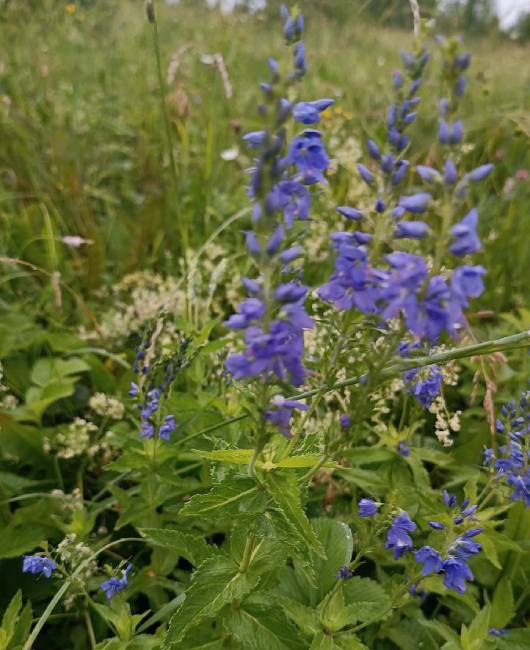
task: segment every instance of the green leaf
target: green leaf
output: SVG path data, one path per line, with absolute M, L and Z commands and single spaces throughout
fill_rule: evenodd
M 490 626 L 496 628 L 504 628 L 515 615 L 515 607 L 512 586 L 510 580 L 506 575 L 499 580 L 493 596 L 491 612 Z
M 29 635 L 33 621 L 33 617 L 31 604 L 28 601 L 22 612 L 18 617 L 11 643 L 13 650 L 18 650 L 27 639 Z
M 381 586 L 373 580 L 366 578 L 355 577 L 342 583 L 339 589 L 328 597 L 319 605 L 319 609 L 322 623 L 326 628 L 332 631 L 337 631 L 346 626 L 384 618 L 389 613 L 390 600 Z
M 285 468 L 310 468 L 320 461 L 321 456 L 317 454 L 299 454 L 301 455 L 292 456 L 285 458 L 275 464 L 276 467 Z M 327 468 L 340 468 L 341 466 L 331 461 L 328 461 L 321 466 Z
M 387 487 L 385 482 L 377 472 L 356 468 L 344 468 L 337 471 L 342 478 L 348 482 L 352 483 L 369 494 L 380 496 L 384 494 Z
M 324 548 L 327 558 L 314 557 L 312 563 L 317 579 L 319 593 L 318 600 L 320 601 L 337 581 L 336 575 L 339 568 L 350 563 L 353 551 L 353 540 L 350 528 L 347 524 L 328 518 L 310 520 L 317 537 Z
M 310 650 L 336 650 L 336 647 L 332 637 L 325 634 L 321 631 L 316 634 L 310 647 Z
M 469 633 L 470 641 L 469 650 L 480 650 L 482 647 L 482 642 L 488 638 L 488 630 L 490 626 L 490 615 L 491 609 L 490 605 L 486 605 L 474 618 L 469 628 Z
M 207 451 L 192 449 L 193 453 L 210 460 L 236 464 L 248 465 L 250 462 L 254 453 L 254 449 L 230 449 Z
M 294 650 L 301 647 L 295 631 L 281 613 L 273 610 L 268 611 L 258 608 L 243 607 L 229 611 L 228 615 L 224 617 L 223 622 L 227 629 L 240 644 L 242 649 L 247 650 L 285 650 Z
M 265 476 L 265 480 L 270 493 L 284 518 L 299 540 L 300 544 L 309 546 L 320 557 L 325 558 L 325 552 L 301 506 L 300 499 L 300 490 L 296 476 L 292 473 L 288 473 L 270 472 Z
M 487 533 L 483 533 L 480 540 L 482 545 L 485 557 L 494 565 L 497 569 L 502 570 L 502 566 L 499 560 L 497 553 L 496 545 L 494 540 Z
M 315 636 L 309 650 L 368 650 L 367 646 L 362 643 L 355 634 L 351 633 L 339 635 L 335 637 L 328 635 L 321 631 Z
M 507 636 L 497 639 L 497 642 L 499 650 L 527 650 L 530 646 L 530 628 L 520 628 L 518 629 L 510 629 Z
M 261 490 L 254 480 L 250 478 L 235 477 L 213 486 L 207 494 L 194 495 L 186 505 L 181 509 L 180 514 L 184 516 L 190 516 L 219 519 L 225 517 L 236 517 L 245 514 L 258 514 L 265 511 L 267 504 L 267 494 Z
M 31 381 L 38 386 L 44 387 L 51 383 L 72 375 L 80 374 L 90 370 L 90 366 L 83 360 L 77 357 L 73 357 L 65 360 L 53 358 L 40 358 L 33 367 L 31 374 Z
M 3 633 L 3 637 L 4 647 L 7 648 L 14 634 L 18 616 L 22 605 L 22 593 L 19 589 L 11 600 L 8 607 L 5 612 L 2 621 L 1 629 Z
M 278 602 L 287 617 L 300 628 L 303 634 L 310 636 L 314 635 L 317 631 L 318 627 L 317 622 L 317 618 L 315 610 L 300 603 L 294 599 L 283 596 L 274 595 L 274 599 Z
M 250 572 L 240 573 L 238 565 L 230 558 L 217 557 L 206 560 L 193 575 L 191 584 L 187 591 L 185 599 L 170 620 L 168 632 L 162 648 L 176 648 L 185 637 L 190 629 L 207 619 L 213 617 L 226 605 L 236 601 L 240 601 L 256 587 L 259 581 L 259 577 Z
M 254 453 L 254 449 L 226 449 L 222 450 L 206 451 L 194 449 L 192 451 L 201 457 L 216 461 L 242 465 L 248 465 L 251 461 Z M 270 461 L 257 463 L 258 468 L 260 466 L 269 471 L 277 467 L 291 468 L 295 469 L 300 468 L 309 468 L 314 466 L 321 458 L 319 454 L 302 454 L 300 455 L 287 457 L 277 462 Z M 340 466 L 330 461 L 323 465 L 328 468 L 338 468 Z
M 49 537 L 49 530 L 38 525 L 30 526 L 23 526 L 9 525 L 3 529 L 0 539 L 0 559 L 17 557 L 24 553 L 33 549 Z
M 370 650 L 354 633 L 344 633 L 339 636 L 335 637 L 334 640 L 336 647 L 341 650 Z
M 40 484 L 43 482 L 24 477 L 11 472 L 0 471 L 0 486 L 11 494 L 14 495 L 28 491 Z
M 140 533 L 153 545 L 162 547 L 176 552 L 179 556 L 183 557 L 196 567 L 216 552 L 215 547 L 206 543 L 203 538 L 198 536 L 181 532 L 177 530 L 165 529 L 146 528 L 140 529 Z

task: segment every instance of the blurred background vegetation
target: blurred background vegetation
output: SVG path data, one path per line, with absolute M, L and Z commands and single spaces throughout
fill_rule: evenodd
M 2 1 L 0 22 L 4 45 L 0 54 L 0 250 L 4 270 L 0 291 L 4 313 L 14 304 L 59 323 L 85 321 L 91 308 L 97 311 L 101 293 L 125 274 L 141 268 L 177 276 L 182 272 L 185 250 L 198 248 L 212 233 L 232 251 L 239 247 L 247 203 L 243 172 L 252 162 L 240 143 L 240 132 L 257 127 L 257 82 L 266 74 L 264 60 L 278 48 L 278 2 L 269 2 L 264 11 L 253 13 L 245 1 L 233 12 L 221 13 L 213 0 L 157 0 L 160 70 L 167 97 L 161 100 L 153 24 L 148 22 L 141 0 Z M 468 154 L 476 163 L 493 160 L 497 169 L 477 201 L 481 210 L 481 234 L 485 244 L 482 262 L 488 269 L 488 290 L 480 304 L 499 314 L 528 304 L 527 258 L 530 241 L 529 139 L 530 129 L 530 64 L 527 16 L 508 33 L 499 30 L 498 21 L 488 1 L 445 2 L 441 11 L 434 0 L 421 1 L 423 16 L 437 21 L 433 33 L 453 34 L 460 30 L 474 56 L 463 114 L 471 142 Z M 400 49 L 413 47 L 409 3 L 389 0 L 303 0 L 311 71 L 305 83 L 304 96 L 332 96 L 338 101 L 325 126 L 331 154 L 339 159 L 339 170 L 322 201 L 320 218 L 333 214 L 332 206 L 356 189 L 355 161 L 361 156 L 367 134 L 380 130 L 390 95 L 390 72 L 400 64 Z M 436 135 L 438 82 L 432 65 L 420 119 L 413 132 L 413 162 L 428 161 Z

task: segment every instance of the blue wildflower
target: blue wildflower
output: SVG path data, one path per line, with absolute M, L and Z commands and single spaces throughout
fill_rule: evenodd
M 414 557 L 416 562 L 423 565 L 422 574 L 424 577 L 434 573 L 439 573 L 442 568 L 443 564 L 442 558 L 436 550 L 429 546 L 424 546 L 414 553 Z
M 336 209 L 338 213 L 350 220 L 358 221 L 363 218 L 363 214 L 360 210 L 346 206 L 341 206 Z
M 293 106 L 293 116 L 296 121 L 306 125 L 317 124 L 320 120 L 320 113 L 324 111 L 335 103 L 333 99 L 321 99 L 308 102 L 299 102 Z
M 46 578 L 50 578 L 53 572 L 57 567 L 55 563 L 49 558 L 37 555 L 30 556 L 26 554 L 23 558 L 23 567 L 22 569 L 23 573 L 30 573 L 34 575 L 43 574 Z
M 100 584 L 100 589 L 104 591 L 107 601 L 109 601 L 117 594 L 123 590 L 128 586 L 128 576 L 133 566 L 129 563 L 122 572 L 122 578 L 111 577 L 106 581 Z
M 442 567 L 444 576 L 443 581 L 444 586 L 462 595 L 466 590 L 466 580 L 474 580 L 474 577 L 468 565 L 463 559 L 451 557 L 443 561 L 443 565 Z
M 285 162 L 287 164 L 296 166 L 302 180 L 306 184 L 312 184 L 318 182 L 326 182 L 322 173 L 328 166 L 329 160 L 321 139 L 321 135 L 318 131 L 310 129 L 305 131 L 299 136 L 294 139 L 291 144 Z
M 372 517 L 377 514 L 378 507 L 377 503 L 370 499 L 364 498 L 358 502 L 359 516 L 363 518 L 368 518 Z
M 404 373 L 403 378 L 410 392 L 424 408 L 428 408 L 435 397 L 439 395 L 443 381 L 443 377 L 440 367 L 436 365 L 431 365 L 424 368 L 414 368 L 409 370 Z
M 341 579 L 346 580 L 350 579 L 353 577 L 353 573 L 350 568 L 346 565 L 343 565 L 343 566 L 339 568 L 336 575 L 337 579 Z
M 408 457 L 410 454 L 410 450 L 408 446 L 405 441 L 400 441 L 397 446 L 397 450 L 400 455 L 404 457 Z
M 167 415 L 159 428 L 158 434 L 161 439 L 168 441 L 170 438 L 170 434 L 176 431 L 176 425 L 175 420 L 173 415 Z
M 435 168 L 427 166 L 422 165 L 418 165 L 415 169 L 422 180 L 426 182 L 441 182 L 442 178 L 439 172 Z
M 374 176 L 366 166 L 361 163 L 357 163 L 357 168 L 361 177 L 367 184 L 371 185 L 373 184 L 375 180 Z
M 420 214 L 426 211 L 428 205 L 432 198 L 431 194 L 425 192 L 421 192 L 416 194 L 407 196 L 402 196 L 399 200 L 398 205 L 403 208 L 407 211 Z
M 351 419 L 349 415 L 345 413 L 341 414 L 339 419 L 340 425 L 343 428 L 348 428 L 351 424 Z
M 473 182 L 477 182 L 482 180 L 488 176 L 494 168 L 494 164 L 488 163 L 490 164 L 485 164 L 478 167 L 473 170 L 466 175 L 467 179 Z
M 397 225 L 394 235 L 396 238 L 400 238 L 423 239 L 427 235 L 429 228 L 425 222 L 417 221 L 400 221 Z
M 508 630 L 504 629 L 496 628 L 494 628 L 493 627 L 488 629 L 488 634 L 489 634 L 496 637 L 503 637 L 508 635 Z
M 412 522 L 408 514 L 403 510 L 399 515 L 394 518 L 390 527 L 387 533 L 385 548 L 392 550 L 394 559 L 398 559 L 407 551 L 413 549 L 413 543 L 408 533 L 416 530 L 416 524 Z
M 451 233 L 455 239 L 453 243 L 449 246 L 449 250 L 454 254 L 458 256 L 462 256 L 476 252 L 481 249 L 481 243 L 476 231 L 478 220 L 478 212 L 476 208 L 473 208 L 459 223 L 452 227 Z

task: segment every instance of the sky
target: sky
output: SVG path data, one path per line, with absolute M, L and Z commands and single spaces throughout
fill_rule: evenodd
M 520 15 L 525 12 L 530 12 L 530 0 L 494 0 L 502 29 L 510 28 L 517 20 Z M 222 10 L 229 12 L 242 1 L 240 0 L 207 0 L 208 4 L 213 7 L 220 4 Z M 266 5 L 266 0 L 250 0 L 250 3 L 256 10 Z M 166 0 L 167 4 L 178 4 L 179 0 Z
M 497 11 L 500 21 L 502 27 L 505 28 L 512 26 L 516 22 L 519 15 L 525 12 L 530 12 L 530 0 L 495 0 Z

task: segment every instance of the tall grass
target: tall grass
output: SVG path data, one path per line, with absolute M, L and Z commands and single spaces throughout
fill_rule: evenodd
M 0 96 L 0 190 L 1 246 L 3 254 L 23 259 L 58 274 L 87 297 L 123 274 L 136 268 L 153 268 L 169 274 L 177 272 L 177 260 L 188 246 L 198 248 L 208 236 L 247 203 L 241 173 L 252 161 L 239 145 L 238 132 L 256 127 L 254 83 L 265 73 L 262 62 L 271 48 L 273 33 L 263 21 L 240 13 L 226 18 L 195 3 L 171 7 L 159 2 L 156 42 L 160 56 L 160 71 L 153 48 L 153 31 L 139 2 L 76 4 L 76 11 L 52 0 L 36 3 L 11 3 L 1 16 L 5 47 L 1 54 Z M 500 310 L 523 304 L 528 296 L 526 262 L 530 233 L 530 196 L 524 174 L 510 181 L 510 169 L 529 169 L 530 63 L 526 51 L 516 45 L 478 41 L 469 44 L 475 52 L 473 93 L 465 100 L 466 121 L 479 143 L 468 156 L 497 160 L 497 169 L 489 194 L 482 202 L 482 224 L 491 289 L 484 302 Z M 368 25 L 353 11 L 340 23 L 320 14 L 309 17 L 310 64 L 316 67 L 304 95 L 337 96 L 339 109 L 332 113 L 330 132 L 340 143 L 350 138 L 361 147 L 366 134 L 377 129 L 389 96 L 389 72 L 398 60 L 400 48 L 410 46 L 412 34 Z M 436 119 L 437 80 L 432 75 L 428 82 L 429 96 L 414 136 L 421 152 L 422 133 L 432 133 Z M 344 170 L 330 189 L 336 198 L 347 195 L 356 179 Z M 221 54 L 234 89 L 229 98 L 212 55 Z M 60 236 L 78 235 L 94 243 L 76 249 L 64 247 Z M 23 291 L 18 278 L 12 278 L 2 289 Z M 238 238 L 234 228 L 222 231 L 223 238 Z M 227 152 L 238 145 L 241 151 L 233 161 Z M 161 112 L 161 86 L 168 89 Z

